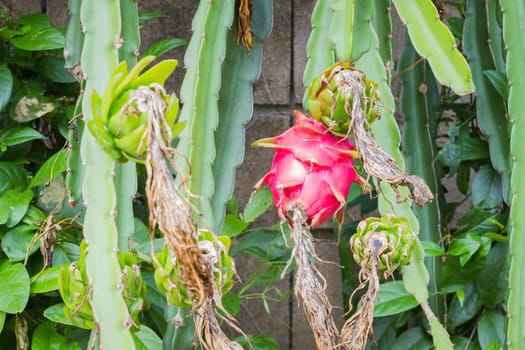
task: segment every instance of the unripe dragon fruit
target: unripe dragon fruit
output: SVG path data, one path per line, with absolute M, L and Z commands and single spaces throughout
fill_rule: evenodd
M 274 148 L 276 152 L 271 169 L 259 182 L 256 187 L 266 185 L 270 187 L 279 215 L 282 219 L 290 219 L 287 213 L 297 207 L 303 210 L 306 215 L 308 223 L 313 229 L 335 215 L 341 221 L 348 193 L 352 183 L 362 181 L 354 168 L 353 158 L 357 156 L 354 147 L 348 139 L 335 136 L 326 129 L 323 124 L 296 111 L 296 122 L 294 126 L 278 136 L 257 141 L 253 145 Z

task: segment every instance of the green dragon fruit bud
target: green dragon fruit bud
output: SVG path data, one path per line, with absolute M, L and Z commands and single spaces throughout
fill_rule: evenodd
M 142 59 L 128 72 L 126 61 L 122 61 L 114 70 L 102 97 L 94 90 L 92 97 L 91 104 L 93 119 L 87 122 L 87 126 L 101 147 L 114 159 L 123 162 L 129 159 L 139 162 L 145 161 L 147 141 L 145 134 L 148 124 L 149 114 L 141 108 L 141 89 L 146 88 L 151 90 L 158 94 L 164 102 L 164 120 L 162 136 L 166 144 L 170 144 L 173 139 L 182 131 L 185 123 L 175 123 L 179 107 L 178 99 L 175 94 L 168 95 L 164 90 L 163 84 L 179 63 L 175 60 L 164 60 L 144 72 L 143 71 L 156 57 L 148 56 Z
M 373 265 L 378 264 L 376 266 L 379 276 L 386 278 L 392 274 L 398 267 L 406 265 L 410 262 L 411 255 L 411 251 L 416 242 L 416 236 L 409 227 L 408 219 L 404 217 L 397 217 L 390 214 L 379 218 L 372 217 L 361 221 L 357 228 L 357 232 L 351 237 L 350 244 L 353 254 L 354 260 L 362 267 L 369 271 L 373 269 Z
M 74 262 L 69 265 L 64 266 L 59 273 L 59 292 L 64 302 L 64 314 L 76 327 L 87 329 L 95 329 L 95 324 L 90 302 L 91 292 L 91 288 L 89 285 L 85 262 L 87 251 L 87 246 L 83 240 L 80 247 L 80 258 L 78 262 Z M 118 252 L 118 258 L 122 273 L 121 277 L 122 287 L 122 294 L 127 306 L 134 325 L 138 327 L 139 323 L 139 316 L 145 306 L 146 294 L 146 286 L 142 279 L 138 259 L 133 254 L 128 252 L 124 253 Z M 134 331 L 139 328 L 133 327 Z
M 210 266 L 210 269 L 213 273 L 213 277 L 216 289 L 224 295 L 233 287 L 233 278 L 235 273 L 234 260 L 228 253 L 231 245 L 231 239 L 226 235 L 215 236 L 212 232 L 204 230 L 199 230 L 199 247 L 204 257 Z M 183 283 L 179 277 L 180 273 L 178 263 L 178 261 L 173 262 L 166 244 L 156 257 L 156 264 L 154 276 L 157 287 L 167 295 L 167 299 L 170 304 L 177 306 L 186 306 L 191 307 L 194 303 L 193 296 L 189 296 Z
M 380 114 L 376 107 L 377 102 L 380 100 L 378 88 L 377 84 L 372 80 L 366 77 L 363 72 L 355 68 L 350 67 L 349 62 L 338 62 L 327 69 L 320 75 L 314 78 L 307 90 L 304 97 L 303 106 L 308 113 L 314 118 L 320 121 L 333 133 L 340 136 L 344 136 L 348 135 L 352 120 L 351 113 L 353 96 L 350 89 L 348 89 L 348 82 L 357 80 L 366 87 L 365 88 L 361 104 L 365 117 L 369 124 L 379 118 Z

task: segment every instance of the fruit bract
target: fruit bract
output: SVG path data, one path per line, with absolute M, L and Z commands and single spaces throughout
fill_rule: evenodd
M 335 136 L 331 133 L 319 122 L 304 115 L 296 110 L 296 124 L 284 133 L 278 136 L 257 141 L 254 145 L 274 148 L 276 152 L 270 171 L 258 182 L 257 187 L 268 185 L 271 190 L 279 215 L 283 219 L 289 219 L 287 213 L 297 207 L 301 208 L 306 215 L 308 223 L 313 229 L 335 215 L 340 223 L 351 184 L 360 178 L 354 168 L 353 158 L 357 156 L 354 147 L 348 139 Z

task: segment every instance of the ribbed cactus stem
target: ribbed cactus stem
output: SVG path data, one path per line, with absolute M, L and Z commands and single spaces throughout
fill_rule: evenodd
M 509 243 L 510 255 L 509 288 L 507 303 L 508 322 L 507 337 L 508 349 L 512 350 L 525 349 L 525 296 L 525 256 L 523 252 L 525 248 L 525 223 L 523 214 L 525 213 L 525 156 L 523 144 L 525 137 L 525 120 L 523 114 L 525 107 L 525 101 L 523 97 L 525 93 L 525 71 L 522 61 L 525 54 L 525 44 L 522 39 L 523 25 L 525 21 L 525 3 L 521 1 L 502 0 L 501 5 L 503 9 L 503 34 L 507 49 L 506 66 L 507 75 L 510 86 L 508 104 L 509 117 L 512 125 L 510 150 L 513 161 L 511 177 L 511 185 L 512 197 L 509 221 L 510 231 L 510 239 Z
M 326 283 L 323 276 L 312 263 L 311 258 L 317 258 L 314 247 L 312 238 L 308 224 L 306 222 L 306 216 L 303 210 L 298 207 L 294 207 L 289 212 L 290 220 L 292 224 L 291 238 L 295 245 L 292 253 L 292 257 L 289 263 L 295 258 L 296 268 L 294 292 L 301 300 L 309 325 L 313 332 L 316 344 L 318 349 L 335 349 L 337 344 L 339 333 L 332 316 L 332 306 L 326 294 Z
M 92 286 L 91 306 L 100 335 L 101 349 L 134 349 L 135 345 L 129 329 L 132 321 L 121 293 L 121 272 L 117 256 L 118 246 L 117 242 L 118 234 L 115 219 L 117 215 L 116 206 L 116 193 L 113 181 L 115 174 L 115 163 L 100 147 L 90 132 L 85 132 L 82 139 L 81 154 L 86 170 L 83 187 L 83 197 L 87 207 L 84 223 L 84 235 L 89 248 L 86 260 L 86 267 L 89 280 Z M 119 3 L 102 0 L 83 0 L 81 10 L 81 19 L 84 29 L 85 39 L 81 60 L 82 68 L 86 82 L 84 91 L 83 108 L 85 121 L 92 119 L 92 115 L 90 103 L 93 90 L 104 91 L 113 69 L 118 64 L 118 48 L 120 41 L 120 12 Z

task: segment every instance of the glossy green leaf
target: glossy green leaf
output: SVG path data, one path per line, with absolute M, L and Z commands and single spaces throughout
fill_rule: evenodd
M 60 304 L 56 304 L 48 307 L 43 313 L 44 317 L 53 322 L 54 322 L 67 325 L 74 325 L 71 321 L 64 313 L 64 309 L 65 305 L 62 303 Z
M 0 130 L 0 148 L 3 148 L 38 139 L 44 139 L 45 137 L 40 133 L 34 129 L 30 127 L 13 127 L 11 128 L 5 128 Z
M 33 334 L 32 339 L 31 346 L 31 350 L 81 350 L 80 346 L 76 342 L 70 343 L 61 335 L 57 333 L 55 324 L 48 321 L 46 321 L 38 325 Z
M 482 349 L 487 350 L 490 343 L 496 344 L 502 346 L 505 344 L 505 319 L 504 315 L 496 311 L 488 310 L 481 316 L 478 322 L 477 326 L 478 338 Z
M 21 261 L 25 260 L 26 256 L 35 252 L 39 247 L 39 242 L 37 241 L 31 246 L 36 230 L 35 226 L 27 225 L 19 225 L 7 232 L 4 237 L 0 245 L 10 261 Z
M 69 264 L 72 262 L 79 260 L 80 253 L 80 249 L 78 245 L 68 242 L 61 242 L 56 245 L 53 254 L 52 261 L 53 265 Z
M 162 339 L 150 328 L 142 324 L 137 332 L 133 333 L 133 337 L 138 350 L 162 349 Z
M 504 73 L 494 70 L 489 69 L 483 71 L 484 76 L 488 79 L 491 84 L 498 93 L 505 101 L 508 100 L 509 91 L 509 87 L 508 82 Z
M 249 223 L 244 221 L 240 219 L 235 215 L 231 214 L 227 214 L 224 219 L 223 226 L 222 224 L 221 234 L 227 235 L 230 237 L 235 237 L 242 233 L 244 229 L 246 229 L 249 225 Z
M 139 22 L 142 23 L 143 23 L 150 20 L 158 18 L 162 18 L 166 17 L 166 14 L 158 12 L 142 12 L 138 14 Z
M 379 295 L 376 299 L 374 309 L 374 317 L 382 317 L 397 314 L 409 310 L 418 306 L 418 303 L 412 295 L 407 292 L 400 281 L 396 282 L 395 281 L 382 283 L 380 286 Z
M 13 162 L 8 162 L 0 161 L 0 194 L 4 193 L 7 189 L 17 189 L 21 190 L 27 186 L 27 182 L 28 175 L 26 171 L 18 164 Z
M 507 279 L 508 273 L 508 263 L 507 259 L 508 249 L 508 244 L 499 243 L 494 245 L 488 254 L 484 268 L 480 271 L 475 281 L 476 288 L 481 299 L 484 304 L 491 307 L 499 304 L 504 301 L 506 296 L 508 283 Z
M 424 249 L 426 257 L 427 256 L 443 256 L 445 252 L 442 246 L 435 242 L 429 241 L 421 241 L 421 243 Z
M 53 179 L 59 174 L 66 171 L 67 165 L 67 150 L 63 149 L 50 157 L 45 161 L 34 176 L 29 185 L 30 188 L 46 184 Z
M 240 298 L 238 294 L 229 294 L 222 297 L 222 304 L 227 312 L 231 315 L 235 317 L 238 313 L 240 311 L 241 305 Z
M 273 202 L 272 194 L 270 190 L 266 189 L 259 190 L 261 191 L 254 192 L 249 201 L 246 205 L 243 211 L 243 221 L 250 223 L 252 222 L 266 211 L 272 206 Z
M 27 25 L 40 28 L 47 28 L 51 27 L 51 20 L 49 16 L 45 14 L 41 13 L 32 13 L 20 17 L 15 20 L 15 23 L 22 25 Z
M 248 338 L 254 350 L 279 350 L 280 348 L 278 343 L 274 339 L 267 335 L 263 334 L 258 334 L 254 335 L 248 335 Z M 239 337 L 233 340 L 242 346 L 247 347 L 249 346 L 247 340 L 243 337 Z
M 0 288 L 0 311 L 12 314 L 23 311 L 29 299 L 30 289 L 30 281 L 29 276 L 23 264 L 19 263 L 11 263 L 7 261 L 2 261 L 0 264 L 0 284 L 3 288 Z
M 450 329 L 454 329 L 472 320 L 476 315 L 482 307 L 482 303 L 477 292 L 471 283 L 463 288 L 462 290 L 464 294 L 463 301 L 456 295 L 452 302 L 448 311 L 448 321 L 447 323 Z
M 6 313 L 2 311 L 0 311 L 0 333 L 2 332 L 5 322 L 6 317 Z
M 76 81 L 72 74 L 65 67 L 65 63 L 64 58 L 60 57 L 52 56 L 44 56 L 36 62 L 41 75 L 46 78 L 52 82 L 61 83 L 75 83 Z
M 9 101 L 11 96 L 13 84 L 13 77 L 11 72 L 8 67 L 4 64 L 0 64 L 0 112 L 5 108 Z
M 49 292 L 58 289 L 59 272 L 64 265 L 57 265 L 46 269 L 31 278 L 31 287 L 30 292 L 36 294 Z
M 410 1 L 400 0 L 392 0 L 402 21 L 406 24 L 410 38 L 417 52 L 428 60 L 437 79 L 442 84 L 451 87 L 457 94 L 462 95 L 470 93 L 474 91 L 474 86 L 471 73 L 467 62 L 458 49 L 452 35 L 446 26 L 440 20 L 436 9 L 431 0 Z
M 484 165 L 475 176 L 472 183 L 472 202 L 473 206 L 487 209 L 499 207 L 503 202 L 502 181 L 500 176 L 490 165 Z
M 30 32 L 25 35 L 21 36 L 14 37 L 11 41 L 12 44 L 18 48 L 25 50 L 32 51 L 41 51 L 46 50 L 59 49 L 64 47 L 65 37 L 62 31 L 55 28 L 46 28 L 42 29 L 36 28 Z
M 284 257 L 286 253 L 289 253 L 286 242 L 284 242 L 282 233 L 275 231 L 268 232 L 268 231 L 257 230 L 257 231 L 250 232 L 242 236 L 232 248 L 231 253 L 233 255 L 237 255 L 241 253 L 249 255 L 261 259 L 275 260 Z
M 422 329 L 418 327 L 414 327 L 409 329 L 401 334 L 391 346 L 390 350 L 428 350 L 432 348 L 432 342 L 426 333 Z
M 0 195 L 0 218 L 5 220 L 0 220 L 0 224 L 5 224 L 9 227 L 13 227 L 20 222 L 26 213 L 28 209 L 30 203 L 33 198 L 33 192 L 29 190 L 22 192 L 16 189 L 11 189 Z
M 154 56 L 159 57 L 175 48 L 188 44 L 186 40 L 178 38 L 167 38 L 156 42 L 149 47 L 144 51 L 143 56 L 147 56 L 150 55 Z

